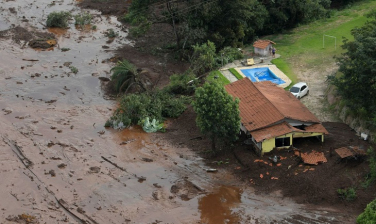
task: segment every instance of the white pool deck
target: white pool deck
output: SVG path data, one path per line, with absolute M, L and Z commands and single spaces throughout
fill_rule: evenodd
M 220 71 L 230 82 L 234 82 L 238 80 L 228 69 L 230 68 L 234 68 L 240 74 L 244 77 L 247 78 L 241 71 L 241 69 L 248 69 L 259 68 L 268 67 L 278 78 L 282 79 L 285 83 L 278 85 L 279 87 L 284 88 L 288 87 L 291 83 L 291 81 L 282 71 L 278 69 L 276 65 L 270 63 L 270 59 L 271 61 L 273 59 L 268 57 L 267 58 L 263 58 L 264 63 L 257 63 L 256 59 L 256 64 L 251 66 L 245 66 L 239 61 L 226 65 L 220 69 Z M 276 54 L 276 58 L 280 57 Z

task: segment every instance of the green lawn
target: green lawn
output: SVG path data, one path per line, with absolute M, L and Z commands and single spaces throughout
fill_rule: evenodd
M 239 80 L 245 78 L 240 74 L 239 74 L 237 70 L 233 68 L 230 68 L 229 71 Z
M 229 84 L 230 82 L 227 78 L 222 75 L 222 73 L 217 70 L 216 71 L 212 71 L 207 77 L 206 80 L 209 81 L 213 81 L 215 80 L 221 83 L 223 86 Z M 218 76 L 218 79 L 213 78 L 216 76 Z
M 321 20 L 305 25 L 299 27 L 281 34 L 264 37 L 262 39 L 269 39 L 277 43 L 275 46 L 278 54 L 282 57 L 271 61 L 282 71 L 295 83 L 298 81 L 294 69 L 306 68 L 307 69 L 318 69 L 324 72 L 326 66 L 331 66 L 335 61 L 334 56 L 339 55 L 343 52 L 342 46 L 343 36 L 352 41 L 351 29 L 362 26 L 367 20 L 367 19 L 364 15 L 374 8 L 376 8 L 376 1 L 364 1 L 364 2 L 353 4 L 353 7 L 340 11 L 333 12 L 331 18 Z M 325 48 L 323 48 L 323 34 L 337 37 L 336 38 L 336 48 L 334 38 L 325 37 Z

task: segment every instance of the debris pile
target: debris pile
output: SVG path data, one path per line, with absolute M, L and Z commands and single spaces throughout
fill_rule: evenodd
M 325 157 L 323 152 L 318 152 L 314 150 L 312 152 L 308 153 L 302 153 L 298 150 L 295 150 L 294 153 L 296 156 L 301 157 L 302 161 L 306 164 L 314 165 L 318 165 L 319 163 L 323 163 L 327 162 L 327 161 L 326 157 Z

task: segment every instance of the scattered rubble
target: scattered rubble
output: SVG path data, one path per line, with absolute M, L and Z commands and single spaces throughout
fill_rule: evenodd
M 294 150 L 294 154 L 302 159 L 302 161 L 306 164 L 314 165 L 318 165 L 320 163 L 326 163 L 327 161 L 327 160 L 323 152 L 318 152 L 314 150 L 311 151 L 313 152 L 307 153 L 300 153 L 302 152 L 298 150 Z

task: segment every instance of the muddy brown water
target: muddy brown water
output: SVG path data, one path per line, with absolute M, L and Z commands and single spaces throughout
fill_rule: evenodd
M 112 64 L 103 62 L 112 57 L 112 51 L 124 44 L 133 45 L 126 37 L 127 33 L 115 17 L 103 16 L 98 11 L 89 11 L 93 16 L 93 24 L 97 26 L 96 30 L 76 28 L 72 19 L 69 29 L 45 29 L 44 25 L 48 14 L 53 11 L 70 11 L 73 15 L 86 11 L 76 7 L 76 1 L 53 1 L 41 0 L 35 1 L 1 0 L 0 31 L 17 26 L 25 27 L 30 31 L 34 30 L 55 33 L 58 45 L 47 51 L 30 49 L 24 42 L 17 43 L 11 38 L 0 38 L 0 122 L 1 126 L 0 135 L 0 198 L 0 223 L 10 223 L 11 218 L 23 214 L 34 216 L 41 223 L 79 223 L 83 220 L 89 223 L 268 223 L 330 223 L 341 218 L 337 212 L 322 208 L 308 209 L 278 195 L 257 195 L 250 186 L 240 185 L 230 173 L 207 173 L 203 160 L 187 148 L 177 148 L 151 134 L 146 134 L 138 127 L 120 131 L 106 129 L 102 126 L 112 113 L 116 102 L 105 100 L 98 77 L 109 77 Z M 110 28 L 119 33 L 119 37 L 110 43 L 104 33 Z M 79 69 L 77 74 L 71 73 L 70 65 Z M 27 165 L 32 162 L 32 166 L 26 167 L 22 161 Z M 63 52 L 62 47 L 71 49 Z

